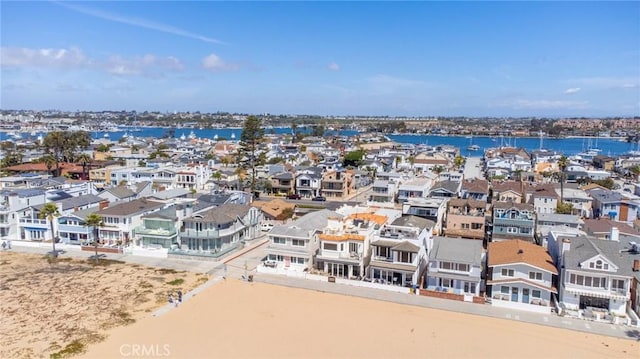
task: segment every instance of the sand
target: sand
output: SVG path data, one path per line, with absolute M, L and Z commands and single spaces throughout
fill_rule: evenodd
M 314 291 L 232 280 L 227 280 L 214 285 L 180 306 L 161 316 L 146 319 L 129 326 L 113 329 L 107 341 L 91 346 L 84 358 L 144 357 L 195 358 L 483 358 L 638 358 L 640 351 L 638 342 L 518 322 L 410 306 Z
M 44 256 L 0 251 L 0 358 L 26 358 L 47 357 L 64 349 L 71 343 L 89 344 L 105 340 L 108 329 L 133 323 L 151 315 L 153 310 L 167 303 L 168 293 L 180 290 L 184 293 L 208 280 L 209 276 L 139 266 L 104 260 L 97 266 L 90 261 L 62 256 L 53 264 Z

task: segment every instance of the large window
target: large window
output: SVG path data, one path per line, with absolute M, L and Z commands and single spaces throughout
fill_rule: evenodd
M 398 261 L 404 263 L 411 263 L 412 261 L 412 257 L 411 252 L 405 252 L 401 251 L 399 252 L 398 253 Z
M 469 266 L 468 264 L 449 262 L 440 262 L 439 264 L 439 268 L 441 269 L 448 270 L 465 272 L 469 272 Z
M 286 239 L 281 237 L 273 237 L 273 243 L 276 244 L 285 245 L 286 243 Z
M 512 269 L 503 268 L 501 271 L 501 275 L 504 277 L 513 277 L 514 275 L 514 270 Z
M 466 293 L 475 294 L 476 292 L 476 283 L 470 282 L 464 282 L 464 292 Z
M 292 246 L 304 247 L 305 246 L 305 242 L 304 240 L 294 239 L 292 241 Z
M 541 291 L 539 290 L 532 290 L 532 297 L 537 298 L 541 298 Z
M 349 243 L 349 252 L 352 253 L 358 253 L 358 243 Z
M 625 282 L 624 280 L 616 279 L 612 279 L 612 285 L 611 283 L 612 290 L 617 291 L 624 291 L 625 289 Z
M 590 277 L 585 276 L 581 275 L 571 274 L 569 280 L 570 283 L 582 286 L 597 288 L 606 288 L 606 278 Z
M 325 250 L 329 250 L 336 251 L 337 249 L 337 244 L 335 243 L 324 243 L 323 245 L 323 249 Z
M 542 280 L 542 273 L 540 272 L 529 272 L 529 279 L 541 281 L 539 280 Z

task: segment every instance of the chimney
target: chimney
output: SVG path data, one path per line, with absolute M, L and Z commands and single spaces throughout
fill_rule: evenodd
M 610 233 L 610 240 L 613 241 L 619 242 L 619 229 L 616 227 L 612 227 Z
M 634 259 L 633 264 L 633 268 L 631 269 L 635 272 L 636 272 L 640 271 L 640 260 L 638 259 Z
M 571 242 L 569 238 L 563 238 L 562 241 L 562 254 L 570 250 L 570 242 Z
M 99 209 L 101 210 L 108 207 L 109 205 L 109 201 L 101 201 L 99 204 Z

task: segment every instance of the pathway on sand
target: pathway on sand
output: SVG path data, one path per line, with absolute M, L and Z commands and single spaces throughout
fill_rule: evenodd
M 372 299 L 462 313 L 517 321 L 608 336 L 626 339 L 640 340 L 640 329 L 628 326 L 610 324 L 557 316 L 553 314 L 541 314 L 496 307 L 486 304 L 485 305 L 416 295 L 412 294 L 406 294 L 383 290 L 290 277 L 260 273 L 254 276 L 254 281 L 291 287 Z

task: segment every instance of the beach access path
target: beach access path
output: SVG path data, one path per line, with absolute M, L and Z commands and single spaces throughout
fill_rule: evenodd
M 628 326 L 608 324 L 579 319 L 558 316 L 554 314 L 542 314 L 496 307 L 486 304 L 479 304 L 401 293 L 391 291 L 326 282 L 262 273 L 254 274 L 253 281 L 276 285 L 300 288 L 336 294 L 352 296 L 409 305 L 462 313 L 517 321 L 595 334 L 640 341 L 640 329 Z

